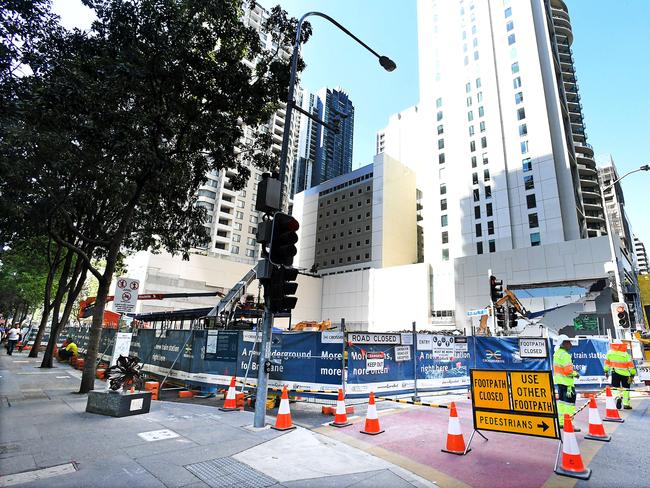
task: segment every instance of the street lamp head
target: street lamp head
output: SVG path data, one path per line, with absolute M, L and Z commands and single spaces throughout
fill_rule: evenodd
M 397 66 L 395 62 L 386 56 L 380 56 L 379 58 L 379 62 L 380 64 L 386 71 L 391 72 L 395 70 Z
M 641 165 L 640 170 L 645 171 L 650 171 L 650 164 L 647 164 L 642 166 Z

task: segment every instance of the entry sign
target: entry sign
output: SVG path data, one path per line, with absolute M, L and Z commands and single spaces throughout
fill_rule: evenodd
M 546 338 L 537 338 L 519 337 L 518 341 L 519 345 L 519 354 L 521 358 L 548 358 L 548 343 Z
M 470 373 L 471 381 L 472 403 L 475 430 L 484 430 L 559 439 L 560 435 L 551 371 L 503 371 L 471 369 Z
M 122 277 L 117 279 L 114 294 L 114 312 L 127 313 L 134 312 L 137 304 L 139 287 L 139 280 Z

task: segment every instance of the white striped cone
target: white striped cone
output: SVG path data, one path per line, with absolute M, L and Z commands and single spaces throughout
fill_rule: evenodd
M 451 402 L 449 409 L 450 411 L 446 448 L 441 450 L 444 452 L 460 455 L 466 454 L 469 450 L 466 451 L 466 447 L 459 420 L 456 407 L 455 402 Z
M 621 418 L 615 403 L 615 399 L 612 395 L 611 390 L 608 385 L 606 388 L 606 411 L 604 421 L 613 422 L 617 422 L 621 423 L 625 420 Z
M 236 403 L 236 390 L 235 383 L 236 379 L 233 375 L 230 384 L 223 407 L 220 408 L 221 411 L 233 411 L 238 410 Z
M 343 390 L 339 389 L 338 399 L 337 400 L 335 417 L 334 422 L 330 423 L 331 426 L 339 427 L 343 427 L 351 425 L 347 419 L 347 413 L 344 398 Z
M 606 434 L 597 406 L 596 400 L 593 396 L 590 400 L 589 409 L 589 423 L 588 434 L 583 437 L 586 439 L 608 442 L 611 440 L 611 436 Z
M 385 432 L 380 427 L 376 406 L 375 401 L 374 392 L 371 391 L 370 394 L 364 429 L 360 432 L 369 435 L 375 435 Z
M 293 426 L 291 416 L 287 389 L 285 384 L 282 392 L 281 399 L 276 420 L 276 424 L 273 429 L 282 431 L 287 430 L 295 429 L 295 426 Z
M 583 479 L 588 479 L 592 471 L 585 467 L 580 453 L 577 440 L 574 431 L 570 415 L 565 414 L 564 419 L 564 433 L 562 441 L 562 451 L 561 464 L 555 468 L 555 473 L 565 476 Z

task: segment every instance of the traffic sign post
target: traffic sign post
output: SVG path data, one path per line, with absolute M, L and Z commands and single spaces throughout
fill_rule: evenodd
M 468 451 L 475 433 L 485 437 L 480 431 L 491 431 L 561 440 L 552 375 L 550 371 L 486 370 L 473 368 L 470 372 L 470 381 L 474 429 L 467 446 Z

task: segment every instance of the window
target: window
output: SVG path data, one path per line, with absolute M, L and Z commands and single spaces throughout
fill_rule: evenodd
M 240 242 L 241 238 L 241 235 L 237 234 L 233 234 L 232 237 L 233 242 Z
M 469 136 L 473 136 L 475 134 L 475 130 L 473 125 L 470 125 L 469 128 Z
M 494 233 L 494 221 L 488 221 L 487 223 L 488 235 L 493 235 Z
M 475 219 L 480 219 L 481 217 L 481 213 L 480 206 L 475 206 L 474 209 Z
M 529 175 L 524 177 L 525 190 L 531 190 L 535 188 L 534 183 L 534 179 L 532 175 Z
M 515 100 L 516 104 L 519 104 L 523 102 L 523 93 L 521 92 L 517 92 L 515 95 Z
M 471 159 L 471 164 L 472 168 L 476 168 L 477 166 L 477 160 L 476 156 L 472 156 Z
M 526 196 L 527 208 L 529 209 L 536 208 L 536 199 L 535 194 L 530 194 Z
M 534 246 L 539 246 L 541 245 L 540 232 L 530 233 L 530 238 L 531 246 L 536 247 Z
M 444 147 L 444 139 L 439 139 L 438 142 L 438 149 L 443 149 Z
M 480 129 L 480 132 L 485 132 L 486 128 L 485 121 L 481 121 L 479 125 Z
M 473 173 L 472 176 L 472 180 L 474 185 L 478 185 L 478 175 L 477 173 Z
M 472 106 L 472 98 L 471 96 L 466 98 L 466 104 L 468 107 Z
M 475 188 L 477 189 L 473 189 L 473 198 L 474 202 L 478 202 L 480 199 L 480 194 L 479 189 Z
M 449 259 L 449 249 L 445 248 L 443 249 L 442 250 L 442 260 L 444 261 L 448 261 Z
M 437 114 L 437 121 L 441 121 L 443 117 L 443 113 L 442 111 L 438 111 Z
M 249 221 L 256 224 L 258 223 L 258 216 L 254 215 L 251 215 Z
M 476 25 L 472 25 L 472 29 L 471 30 L 472 34 L 476 34 L 477 33 L 477 29 Z
M 512 14 L 511 7 L 507 7 L 509 8 L 505 9 L 505 17 L 507 18 L 511 17 Z
M 527 154 L 528 152 L 528 141 L 522 141 L 520 144 L 522 154 Z
M 488 242 L 489 252 L 492 253 L 496 251 L 495 244 L 495 240 L 489 240 Z
M 519 66 L 518 62 L 516 62 L 511 65 L 511 70 L 513 74 L 518 73 L 519 71 Z
M 527 135 L 527 124 L 524 123 L 524 124 L 519 125 L 519 134 L 520 136 L 524 136 Z
M 468 120 L 469 122 L 473 121 L 473 113 L 474 112 L 470 111 L 468 113 Z
M 473 56 L 474 56 L 474 60 L 478 60 L 479 58 L 479 53 L 478 51 L 474 51 Z
M 438 98 L 436 101 L 436 107 L 439 108 L 442 106 L 442 98 Z
M 484 109 L 482 105 L 481 108 L 480 106 L 478 110 L 479 116 L 479 117 L 483 117 L 484 115 Z
M 476 243 L 477 249 L 477 254 L 483 254 L 483 244 L 482 242 L 478 242 Z
M 486 148 L 487 146 L 487 141 L 486 137 L 482 137 L 481 140 L 481 146 L 482 148 Z
M 514 44 L 516 40 L 515 39 L 515 33 L 508 35 L 508 45 L 510 45 Z
M 517 120 L 522 120 L 526 117 L 525 110 L 524 108 L 519 108 L 517 111 Z
M 484 181 L 490 181 L 490 176 L 489 169 L 484 169 Z
M 486 152 L 482 153 L 482 159 L 483 165 L 489 164 L 488 163 L 488 154 L 489 153 Z
M 483 97 L 482 92 L 478 92 L 477 95 L 477 102 L 479 102 L 479 103 L 483 101 Z
M 506 25 L 506 28 L 508 32 L 513 30 L 514 29 L 514 25 L 513 21 L 508 21 Z
M 448 216 L 446 215 L 441 215 L 441 225 L 442 227 L 446 227 L 448 224 Z
M 485 191 L 485 198 L 487 199 L 492 197 L 491 191 L 491 187 L 490 185 L 486 185 L 484 189 Z
M 465 66 L 468 65 L 469 60 L 467 55 L 466 57 L 465 55 L 464 60 L 464 64 Z
M 537 213 L 533 213 L 528 215 L 528 218 L 529 228 L 533 229 L 534 228 L 538 228 L 538 217 Z
M 440 207 L 442 211 L 447 210 L 447 199 L 441 199 L 440 203 Z
M 476 223 L 478 224 L 475 224 L 476 237 L 481 237 L 482 235 L 482 227 L 480 223 Z
M 449 232 L 446 231 L 442 232 L 441 239 L 442 244 L 447 244 L 448 242 L 448 233 Z
M 236 218 L 239 219 L 243 219 L 244 215 L 243 212 L 239 211 L 237 211 L 236 214 Z
M 440 187 L 440 195 L 442 195 L 446 194 L 446 184 L 441 184 Z
M 487 205 L 486 203 L 486 216 L 489 217 L 493 216 L 493 207 L 492 203 L 488 203 Z
M 438 135 L 439 135 L 443 134 L 444 130 L 443 125 L 438 125 L 437 130 Z
M 478 40 L 479 39 L 475 38 L 473 40 L 473 46 L 474 48 L 478 47 Z
M 531 158 L 526 158 L 522 160 L 522 165 L 524 173 L 532 170 L 532 165 Z
M 239 246 L 231 246 L 231 253 L 235 254 L 239 254 L 240 249 Z
M 476 151 L 476 145 L 475 141 L 470 141 L 470 151 L 472 152 Z
M 477 89 L 481 87 L 481 82 L 480 78 L 477 78 L 476 81 L 476 87 Z
M 235 230 L 242 230 L 242 224 L 237 222 L 233 224 L 234 231 Z
M 255 256 L 255 250 L 247 249 L 246 252 L 246 256 L 252 258 L 256 257 Z
M 520 88 L 522 86 L 521 77 L 518 76 L 513 79 L 513 87 L 516 89 Z
M 254 246 L 257 244 L 256 239 L 254 238 L 249 238 L 251 237 L 247 238 L 247 245 Z
M 467 83 L 466 84 L 466 93 L 469 93 L 471 90 L 471 83 L 469 82 Z

